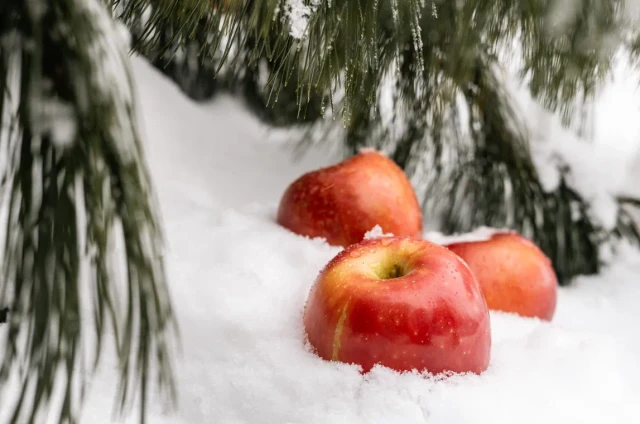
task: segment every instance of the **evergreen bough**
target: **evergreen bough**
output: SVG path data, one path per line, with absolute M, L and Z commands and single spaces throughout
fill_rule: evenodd
M 98 367 L 104 343 L 111 342 L 117 355 L 120 377 L 118 411 L 125 411 L 139 391 L 143 418 L 150 381 L 155 380 L 171 402 L 175 398 L 170 343 L 175 329 L 163 262 L 163 240 L 135 114 L 128 41 L 104 2 L 90 0 L 21 0 L 0 2 L 0 146 L 3 169 L 2 204 L 6 219 L 3 266 L 0 284 L 0 307 L 9 307 L 8 322 L 1 327 L 0 355 L 0 415 L 8 414 L 11 423 L 38 423 L 49 413 L 59 413 L 58 423 L 77 422 L 88 376 Z M 124 257 L 114 256 L 114 247 L 122 241 Z

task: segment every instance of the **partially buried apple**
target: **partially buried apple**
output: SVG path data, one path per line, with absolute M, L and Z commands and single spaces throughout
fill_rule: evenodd
M 469 266 L 474 273 L 482 289 L 483 294 L 490 309 L 513 313 L 526 317 L 535 317 L 549 321 L 553 318 L 556 309 L 558 280 L 550 260 L 538 246 L 518 233 L 509 231 L 496 231 L 484 240 L 466 241 L 450 244 L 446 246 L 461 257 Z
M 304 326 L 308 340 L 320 358 L 360 365 L 366 373 L 377 363 L 399 371 L 419 370 L 436 374 L 449 371 L 481 373 L 489 366 L 491 341 L 489 312 L 475 277 L 466 264 L 456 255 L 447 249 L 427 241 L 406 237 L 383 237 L 363 241 L 350 246 L 337 255 L 321 272 L 310 292 L 304 312 Z
M 282 197 L 277 214 L 277 222 L 282 226 L 299 235 L 325 238 L 330 245 L 345 246 L 361 241 L 366 233 L 378 224 L 385 233 L 391 233 L 398 236 L 409 236 L 420 237 L 422 232 L 422 212 L 412 185 L 400 167 L 385 155 L 373 150 L 366 150 L 336 165 L 310 172 L 301 176 L 288 187 Z

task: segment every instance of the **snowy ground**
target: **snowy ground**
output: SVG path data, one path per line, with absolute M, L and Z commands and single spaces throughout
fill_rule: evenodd
M 181 330 L 183 353 L 177 360 L 180 406 L 174 415 L 165 415 L 161 404 L 153 403 L 149 423 L 299 424 L 466 423 L 640 423 L 640 280 L 640 253 L 626 250 L 600 277 L 580 278 L 573 287 L 560 289 L 557 313 L 552 324 L 494 312 L 491 317 L 493 342 L 491 367 L 481 376 L 458 376 L 440 379 L 377 368 L 365 376 L 352 366 L 321 361 L 304 347 L 301 316 L 308 291 L 319 270 L 340 250 L 318 241 L 295 236 L 274 224 L 276 205 L 285 186 L 304 171 L 333 162 L 332 156 L 318 151 L 295 164 L 276 142 L 265 143 L 266 134 L 232 99 L 220 99 L 208 106 L 195 106 L 178 93 L 177 89 L 140 59 L 135 62 L 150 162 L 162 209 L 170 251 L 168 257 L 171 287 Z M 107 356 L 103 370 L 97 377 L 80 423 L 97 424 L 113 422 L 111 415 L 116 379 Z M 128 422 L 137 422 L 133 414 Z

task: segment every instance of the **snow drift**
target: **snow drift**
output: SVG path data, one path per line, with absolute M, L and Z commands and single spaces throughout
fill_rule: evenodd
M 169 414 L 159 402 L 152 400 L 148 423 L 300 424 L 465 423 L 638 423 L 640 398 L 640 338 L 637 326 L 640 321 L 640 253 L 627 248 L 599 277 L 579 278 L 573 286 L 560 289 L 556 315 L 552 323 L 492 312 L 492 358 L 490 368 L 482 375 L 429 376 L 411 372 L 402 374 L 380 367 L 363 376 L 355 366 L 324 361 L 315 356 L 305 343 L 301 318 L 307 294 L 318 272 L 341 249 L 293 234 L 274 224 L 277 203 L 287 184 L 303 172 L 335 161 L 331 155 L 317 151 L 294 164 L 279 140 L 268 139 L 268 134 L 237 101 L 225 97 L 202 107 L 189 102 L 174 86 L 142 60 L 134 60 L 149 158 L 168 238 L 167 262 L 174 304 L 180 325 L 182 353 L 176 360 L 180 409 Z M 113 369 L 115 357 L 107 353 L 79 422 L 92 424 L 111 423 L 117 374 Z M 124 422 L 138 422 L 134 412 Z

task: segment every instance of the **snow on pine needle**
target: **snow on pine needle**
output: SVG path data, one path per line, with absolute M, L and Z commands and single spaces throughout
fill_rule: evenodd
M 130 48 L 125 29 L 116 23 L 102 0 L 60 0 L 60 7 L 50 7 L 50 1 L 33 0 L 25 10 L 21 2 L 8 3 L 6 10 L 14 17 L 12 31 L 20 42 L 0 51 L 1 66 L 11 57 L 19 57 L 21 62 L 12 62 L 20 83 L 7 86 L 19 98 L 20 112 L 13 120 L 20 129 L 7 135 L 4 125 L 0 136 L 6 155 L 7 189 L 2 212 L 6 225 L 3 278 L 0 282 L 0 307 L 9 307 L 8 321 L 0 333 L 5 340 L 0 345 L 0 422 L 37 422 L 47 416 L 72 423 L 90 384 L 91 372 L 108 346 L 117 352 L 116 385 L 118 412 L 135 401 L 145 406 L 151 380 L 167 395 L 168 405 L 173 399 L 169 331 L 173 322 L 165 278 L 162 237 L 138 127 L 130 62 Z
M 308 2 L 301 0 L 285 0 L 285 6 L 284 13 L 288 20 L 290 28 L 290 35 L 296 39 L 300 40 L 306 36 L 310 19 L 311 17 L 322 0 L 312 0 Z

